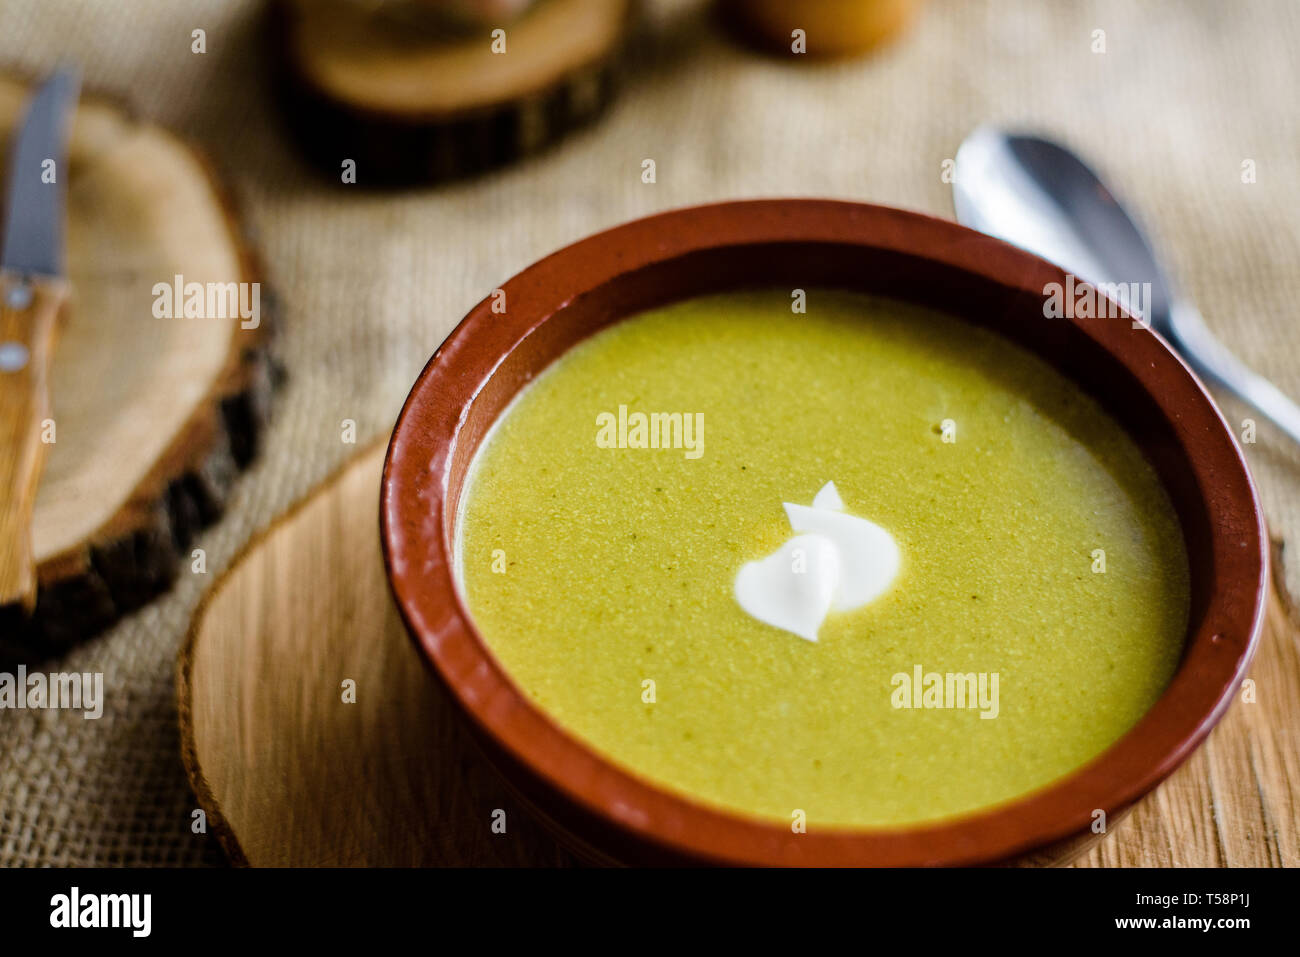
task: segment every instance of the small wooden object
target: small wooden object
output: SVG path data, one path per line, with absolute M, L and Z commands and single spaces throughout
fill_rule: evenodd
M 383 444 L 372 447 L 251 544 L 204 598 L 178 662 L 178 692 L 183 756 L 192 786 L 232 861 L 256 865 L 552 865 L 574 861 L 540 824 L 520 810 L 460 725 L 449 700 L 414 649 L 390 598 L 376 531 Z M 1013 863 L 1020 865 L 1151 866 L 1300 865 L 1300 631 L 1274 595 L 1253 675 L 1258 689 L 1257 703 L 1236 702 L 1209 740 L 1173 776 L 1127 814 L 1111 815 L 1106 836 L 1088 834 L 1043 849 Z M 505 834 L 491 828 L 498 809 L 505 812 Z M 355 681 L 355 704 L 343 701 L 346 681 Z
M 439 17 L 428 4 L 407 2 L 359 3 L 352 0 L 273 0 L 273 34 L 285 119 L 310 160 L 337 181 L 373 186 L 431 183 L 488 170 L 537 151 L 596 117 L 613 97 L 620 51 L 633 19 L 636 0 L 546 0 L 495 27 L 454 25 Z M 355 163 L 355 180 L 345 179 L 347 161 Z
M 34 612 L 28 610 L 30 582 L 5 571 L 0 613 L 0 660 L 31 659 L 54 654 L 138 607 L 172 584 L 195 532 L 221 514 L 234 479 L 255 453 L 267 413 L 273 375 L 269 357 L 270 295 L 258 285 L 259 317 L 184 317 L 182 302 L 158 315 L 158 285 L 236 283 L 249 290 L 262 278 L 225 193 L 202 156 L 168 132 L 134 118 L 117 102 L 87 94 L 77 108 L 69 146 L 66 243 L 67 307 L 45 386 L 52 406 L 46 414 L 35 389 L 53 342 L 55 290 L 39 292 L 40 324 L 21 323 L 33 337 L 22 394 L 4 392 L 0 428 L 41 441 L 24 462 L 5 460 L 0 513 L 17 523 L 28 507 L 37 592 Z M 0 157 L 4 156 L 31 90 L 27 81 L 0 73 Z M 33 474 L 30 456 L 42 452 L 46 458 L 36 487 L 7 477 Z M 3 313 L 0 340 L 14 336 L 12 313 Z M 21 388 L 11 375 L 0 372 L 0 389 Z M 5 569 L 22 565 L 17 553 L 0 558 Z M 33 434 L 33 425 L 48 419 L 52 427 Z M 7 528 L 0 540 L 16 541 Z
M 756 45 L 779 55 L 805 54 L 811 58 L 834 58 L 863 54 L 894 38 L 913 18 L 922 0 L 802 0 L 796 3 L 789 0 L 720 0 L 724 20 L 737 32 Z

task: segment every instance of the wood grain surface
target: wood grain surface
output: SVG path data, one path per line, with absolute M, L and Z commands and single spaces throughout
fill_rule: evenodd
M 254 865 L 565 865 L 575 860 L 513 802 L 456 721 L 450 704 L 413 649 L 389 597 L 377 534 L 378 484 L 385 446 L 372 446 L 251 544 L 204 598 L 177 666 L 183 759 L 198 799 L 233 862 Z M 1080 866 L 1275 866 L 1300 864 L 1297 830 L 1300 810 L 1300 630 L 1273 596 L 1263 642 L 1251 673 L 1255 701 L 1238 700 L 1203 748 L 1098 841 L 1073 842 L 1033 855 L 1019 864 L 1074 863 Z M 354 682 L 355 702 L 346 702 L 347 682 Z M 504 811 L 505 834 L 493 831 Z
M 203 600 L 177 666 L 183 756 L 191 782 L 212 826 L 233 861 L 255 865 L 556 865 L 570 860 L 541 827 L 516 806 L 477 753 L 407 636 L 388 593 L 378 538 L 379 479 L 385 444 L 370 449 L 252 544 Z M 505 811 L 506 834 L 492 833 L 496 811 Z M 343 701 L 346 681 L 355 682 L 355 704 Z
M 141 121 L 116 101 L 91 93 L 82 98 L 71 129 L 67 186 L 67 262 L 69 297 L 50 371 L 51 415 L 57 427 L 38 485 L 30 529 L 39 585 L 34 616 L 11 604 L 0 608 L 0 658 L 52 655 L 144 603 L 170 584 L 193 531 L 220 515 L 235 475 L 253 456 L 265 417 L 271 381 L 268 347 L 269 292 L 255 327 L 240 317 L 188 317 L 174 307 L 170 318 L 156 316 L 154 287 L 160 283 L 250 283 L 261 283 L 260 269 L 245 240 L 226 194 L 202 155 L 160 127 Z M 0 157 L 8 156 L 11 131 L 21 116 L 31 85 L 21 78 L 0 73 Z

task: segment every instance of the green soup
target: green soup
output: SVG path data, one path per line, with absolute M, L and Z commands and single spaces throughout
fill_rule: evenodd
M 810 289 L 805 314 L 794 314 L 788 289 L 699 298 L 623 320 L 574 347 L 527 388 L 502 417 L 476 458 L 458 522 L 458 575 L 476 625 L 516 685 L 561 726 L 637 776 L 706 804 L 782 822 L 806 820 L 808 827 L 898 825 L 955 815 L 1024 795 L 1087 763 L 1133 726 L 1162 693 L 1177 667 L 1188 616 L 1188 565 L 1180 528 L 1168 497 L 1138 448 L 1098 404 L 1042 361 L 1000 337 L 951 317 L 892 301 Z M 815 643 L 761 622 L 741 609 L 733 590 L 739 568 L 779 549 L 792 535 L 781 503 L 808 504 L 827 481 L 835 482 L 847 511 L 888 529 L 901 551 L 901 568 L 889 589 L 862 609 L 827 615 Z M 681 415 L 647 437 L 636 414 Z

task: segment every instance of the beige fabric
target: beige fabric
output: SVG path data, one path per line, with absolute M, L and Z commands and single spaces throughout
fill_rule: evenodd
M 1246 360 L 1294 395 L 1300 395 L 1300 118 L 1293 97 L 1300 84 L 1300 7 L 1291 0 L 1155 3 L 932 0 L 900 42 L 870 60 L 793 66 L 737 49 L 690 0 L 655 4 L 657 38 L 636 55 L 636 76 L 608 120 L 536 161 L 465 186 L 377 195 L 323 183 L 304 171 L 268 103 L 257 4 L 225 0 L 6 0 L 0 7 L 0 62 L 40 71 L 63 57 L 82 63 L 89 85 L 124 91 L 144 113 L 201 142 L 228 173 L 258 238 L 285 311 L 281 351 L 290 372 L 263 458 L 241 483 L 227 519 L 201 537 L 210 559 L 208 576 L 184 575 L 176 590 L 69 657 L 61 668 L 106 672 L 108 703 L 99 723 L 68 713 L 0 712 L 0 864 L 189 864 L 221 860 L 209 839 L 190 834 L 191 797 L 176 752 L 173 658 L 198 597 L 241 545 L 358 448 L 340 442 L 340 421 L 355 419 L 360 439 L 387 431 L 417 371 L 455 321 L 498 283 L 543 254 L 598 229 L 664 208 L 734 197 L 812 195 L 872 200 L 951 216 L 950 187 L 941 181 L 941 165 L 978 121 L 992 119 L 1045 129 L 1084 150 L 1137 206 L 1208 323 Z M 1300 543 L 1300 454 L 1263 425 L 1250 454 L 1274 528 Z M 206 29 L 208 53 L 190 53 L 191 30 Z M 656 159 L 658 183 L 640 183 L 641 160 Z M 1243 159 L 1255 160 L 1258 182 L 1246 186 L 1239 175 Z M 1096 29 L 1105 30 L 1107 53 L 1089 50 Z M 1228 401 L 1228 419 L 1238 423 L 1246 412 Z M 1290 581 L 1300 590 L 1300 559 Z

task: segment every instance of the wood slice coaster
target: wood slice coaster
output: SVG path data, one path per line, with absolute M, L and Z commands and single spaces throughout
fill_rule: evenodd
M 15 606 L 0 609 L 0 658 L 28 658 L 55 653 L 146 602 L 171 584 L 195 532 L 221 514 L 235 476 L 254 456 L 266 417 L 273 374 L 268 356 L 269 300 L 262 289 L 257 328 L 242 328 L 237 309 L 231 318 L 183 318 L 183 302 L 176 305 L 176 318 L 157 318 L 155 283 L 254 283 L 261 277 L 226 194 L 203 158 L 187 144 L 105 99 L 88 96 L 81 101 L 73 126 L 67 176 L 67 265 L 72 297 L 55 353 L 51 390 L 55 431 L 40 479 L 32 531 L 38 578 L 38 606 L 31 617 Z M 0 74 L 0 156 L 7 157 L 13 128 L 23 115 L 30 84 Z
M 515 20 L 501 24 L 505 52 L 493 52 L 492 29 L 456 30 L 392 12 L 392 4 L 364 4 L 348 0 L 273 0 L 273 37 L 285 118 L 308 158 L 336 181 L 342 181 L 344 161 L 355 160 L 355 182 L 361 185 L 405 185 L 437 182 L 494 168 L 539 150 L 595 118 L 613 98 L 621 50 L 634 17 L 636 0 L 544 0 Z
M 198 800 L 232 861 L 256 865 L 551 865 L 575 860 L 512 799 L 460 724 L 450 702 L 414 649 L 390 600 L 377 533 L 378 489 L 385 447 L 380 443 L 362 454 L 251 544 L 204 598 L 178 661 L 178 693 L 183 759 Z M 1017 864 L 1156 865 L 1194 866 L 1300 864 L 1297 830 L 1300 810 L 1300 632 L 1274 597 L 1254 672 L 1256 702 L 1237 702 L 1206 745 L 1118 825 L 1113 815 L 1107 841 L 1088 836 L 1039 851 Z M 496 810 L 505 811 L 506 833 L 492 832 Z M 346 681 L 355 682 L 355 704 L 343 701 Z

